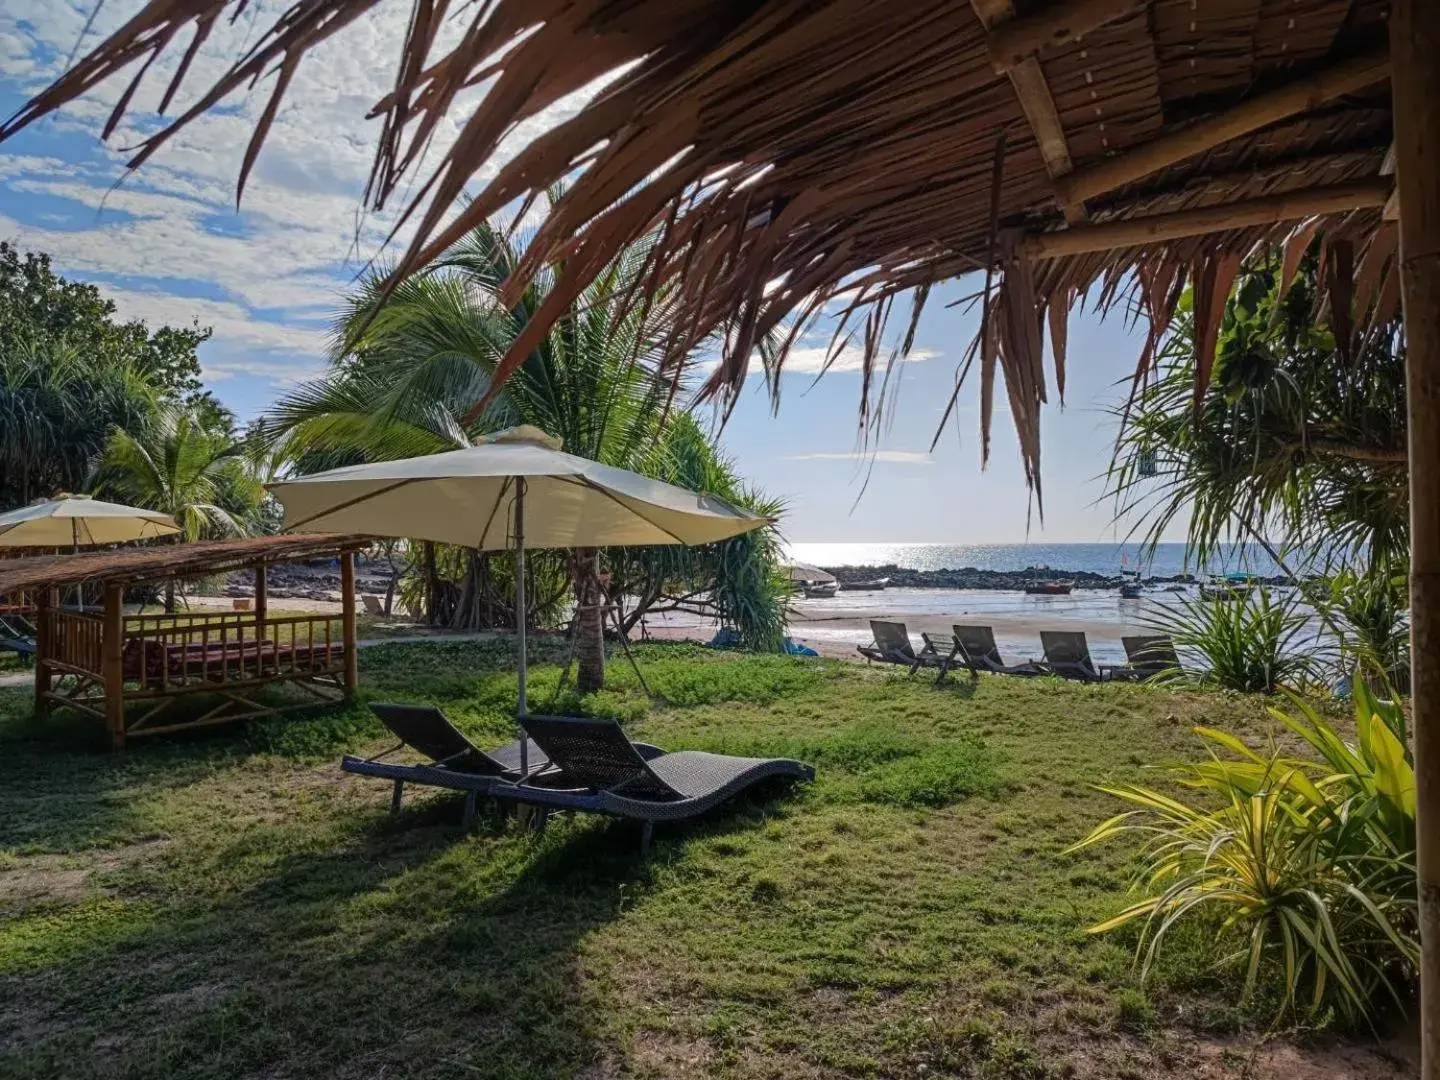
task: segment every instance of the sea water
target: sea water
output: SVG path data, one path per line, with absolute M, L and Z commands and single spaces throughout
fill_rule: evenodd
M 983 544 L 820 542 L 798 541 L 786 544 L 790 559 L 818 567 L 893 565 L 914 570 L 957 570 L 970 568 L 1008 573 L 1042 566 L 1064 572 L 1084 571 L 1113 576 L 1122 568 L 1138 570 L 1147 576 L 1169 577 L 1184 573 L 1244 571 L 1268 577 L 1283 573 L 1261 545 L 1227 545 L 1209 565 L 1197 568 L 1184 543 L 1162 543 L 1151 551 L 1138 544 L 1102 543 L 1051 543 Z

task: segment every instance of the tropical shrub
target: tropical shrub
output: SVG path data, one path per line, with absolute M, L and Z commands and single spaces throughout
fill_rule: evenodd
M 1407 688 L 1410 653 L 1409 625 L 1407 615 L 1409 600 L 1405 573 L 1388 571 L 1382 567 L 1363 573 L 1345 569 L 1328 580 L 1328 596 L 1323 599 L 1334 618 L 1346 660 L 1377 684 Z
M 1293 712 L 1270 711 L 1310 751 L 1302 756 L 1277 749 L 1257 750 L 1233 734 L 1209 728 L 1194 729 L 1207 745 L 1209 760 L 1170 767 L 1170 776 L 1196 797 L 1192 802 L 1135 784 L 1099 788 L 1136 807 L 1099 824 L 1072 852 L 1124 835 L 1143 836 L 1136 887 L 1149 895 L 1089 931 L 1101 934 L 1139 921 L 1138 960 L 1146 976 L 1172 931 L 1184 921 L 1203 921 L 1214 933 L 1217 966 L 1242 968 L 1247 1001 L 1263 983 L 1277 994 L 1281 1012 L 1293 1008 L 1319 1018 L 1327 1009 L 1349 1021 L 1372 1020 L 1383 1000 L 1402 1003 L 1411 989 L 1419 956 L 1415 856 L 1415 776 L 1404 738 L 1404 719 L 1400 706 L 1375 697 L 1361 684 L 1356 686 L 1356 739 L 1348 743 L 1319 713 L 1296 697 Z
M 1179 652 L 1201 659 L 1205 666 L 1174 671 L 1169 678 L 1202 686 L 1246 692 L 1272 693 L 1281 686 L 1301 687 L 1318 673 L 1317 642 L 1309 639 L 1309 619 L 1295 594 L 1278 594 L 1262 587 L 1235 599 L 1182 598 L 1178 606 L 1160 604 L 1161 613 L 1147 621 L 1154 631 L 1171 635 Z

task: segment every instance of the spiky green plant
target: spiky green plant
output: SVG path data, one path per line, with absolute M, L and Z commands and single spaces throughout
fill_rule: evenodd
M 1310 619 L 1300 606 L 1300 598 L 1294 594 L 1277 594 L 1263 587 L 1233 599 L 1182 598 L 1177 606 L 1158 604 L 1158 613 L 1145 620 L 1155 632 L 1168 634 L 1181 652 L 1204 661 L 1200 667 L 1189 664 L 1162 677 L 1168 680 L 1244 692 L 1272 693 L 1281 686 L 1303 686 L 1319 674 L 1321 643 L 1311 635 Z
M 1136 886 L 1146 897 L 1089 930 L 1101 934 L 1137 922 L 1141 927 L 1137 958 L 1146 977 L 1173 930 L 1183 922 L 1201 920 L 1214 931 L 1217 967 L 1242 969 L 1244 998 L 1250 999 L 1264 981 L 1278 995 L 1280 1011 L 1298 1007 L 1315 1017 L 1329 1007 L 1348 1020 L 1373 1020 L 1382 1000 L 1403 1004 L 1412 985 L 1419 956 L 1415 861 L 1415 777 L 1403 741 L 1395 734 L 1400 707 L 1373 697 L 1362 685 L 1356 688 L 1356 739 L 1349 743 L 1312 707 L 1293 697 L 1294 714 L 1272 708 L 1271 714 L 1314 751 L 1306 756 L 1253 748 L 1234 734 L 1210 728 L 1195 728 L 1210 752 L 1206 761 L 1169 767 L 1171 778 L 1200 797 L 1193 802 L 1136 784 L 1099 788 L 1136 807 L 1101 823 L 1070 852 L 1131 834 L 1142 838 Z

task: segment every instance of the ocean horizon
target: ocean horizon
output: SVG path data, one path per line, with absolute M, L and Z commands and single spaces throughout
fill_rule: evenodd
M 785 544 L 790 560 L 824 568 L 893 566 L 916 570 L 955 570 L 970 569 L 1010 572 L 1042 567 L 1064 572 L 1087 572 L 1113 576 L 1123 569 L 1137 570 L 1144 576 L 1170 577 L 1182 573 L 1244 571 L 1267 576 L 1285 573 L 1259 544 L 1223 545 L 1219 558 L 1204 566 L 1197 566 L 1184 542 L 1163 543 L 1148 551 L 1139 544 L 1066 542 L 975 544 L 795 541 Z

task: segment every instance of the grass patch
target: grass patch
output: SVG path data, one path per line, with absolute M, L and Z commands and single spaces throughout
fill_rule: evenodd
M 636 650 L 652 698 L 622 658 L 612 659 L 609 690 L 583 699 L 560 687 L 566 643 L 542 637 L 533 642 L 532 707 L 620 717 L 632 735 L 667 747 L 798 757 L 818 766 L 813 785 L 767 790 L 690 824 L 660 827 L 651 859 L 639 860 L 634 827 L 595 819 L 558 819 L 539 837 L 494 817 L 463 833 L 456 797 L 414 791 L 398 818 L 388 816 L 388 787 L 337 771 L 340 752 L 377 753 L 389 740 L 363 706 L 148 742 L 114 757 L 88 720 L 30 721 L 25 690 L 0 692 L 0 1076 L 19 1078 L 285 1076 L 386 1077 L 1026 1077 L 1192 1076 L 1194 1059 L 1168 1048 L 1183 1040 L 1247 1039 L 1254 1019 L 1235 1011 L 1236 988 L 1206 972 L 1203 934 L 1181 943 L 1143 993 L 1136 984 L 1128 942 L 1082 933 L 1123 906 L 1129 866 L 1118 847 L 1069 858 L 1060 852 L 1116 808 L 1090 785 L 1155 779 L 1144 766 L 1189 752 L 1194 722 L 1267 733 L 1264 702 L 1244 697 L 988 678 L 944 688 L 853 665 L 655 645 Z M 434 702 L 477 740 L 509 738 L 515 693 L 511 644 L 504 640 L 379 646 L 361 653 L 362 688 L 369 698 Z

